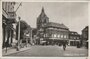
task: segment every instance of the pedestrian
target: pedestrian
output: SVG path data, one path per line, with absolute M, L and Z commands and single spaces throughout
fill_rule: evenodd
M 66 48 L 66 43 L 67 45 L 66 41 L 63 41 L 63 49 L 65 52 Z

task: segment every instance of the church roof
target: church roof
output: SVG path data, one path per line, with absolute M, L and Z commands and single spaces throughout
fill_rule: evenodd
M 68 27 L 63 24 L 56 23 L 52 22 L 50 22 L 46 24 L 46 27 L 56 27 L 64 29 L 70 29 Z
M 45 12 L 43 7 L 41 13 L 38 18 L 40 18 L 47 17 L 48 19 L 47 14 L 46 16 Z

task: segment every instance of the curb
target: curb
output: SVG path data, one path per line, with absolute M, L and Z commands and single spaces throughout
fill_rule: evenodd
M 28 49 L 30 49 L 30 47 L 25 47 L 23 48 L 22 48 L 18 51 L 15 50 L 17 49 L 10 49 L 13 51 L 8 51 L 6 54 L 3 50 L 2 52 L 2 56 L 6 56 L 11 54 L 16 53 L 27 50 Z

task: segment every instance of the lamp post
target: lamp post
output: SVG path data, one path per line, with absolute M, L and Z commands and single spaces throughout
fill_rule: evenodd
M 18 34 L 17 46 L 17 51 L 19 51 L 20 47 L 20 19 L 22 18 L 18 17 L 19 21 L 18 30 L 18 32 L 17 36 Z M 22 4 L 23 3 L 20 3 L 15 12 L 16 13 L 19 8 Z
M 32 28 L 30 31 L 31 35 L 30 33 L 30 43 L 32 44 L 33 43 L 32 36 Z
M 18 30 L 18 35 L 17 46 L 17 51 L 19 51 L 20 47 L 20 19 L 22 18 L 18 17 L 19 21 Z

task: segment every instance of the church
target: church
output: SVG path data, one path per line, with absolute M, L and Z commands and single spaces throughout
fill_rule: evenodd
M 43 44 L 41 43 L 46 42 L 46 44 L 52 45 L 53 43 L 53 45 L 58 44 L 56 45 L 61 45 L 64 40 L 67 42 L 69 41 L 69 28 L 67 27 L 63 24 L 56 23 L 54 22 L 50 22 L 50 21 L 46 14 L 45 13 L 44 8 L 42 8 L 41 14 L 38 16 L 37 21 L 37 34 L 38 40 L 38 44 Z

